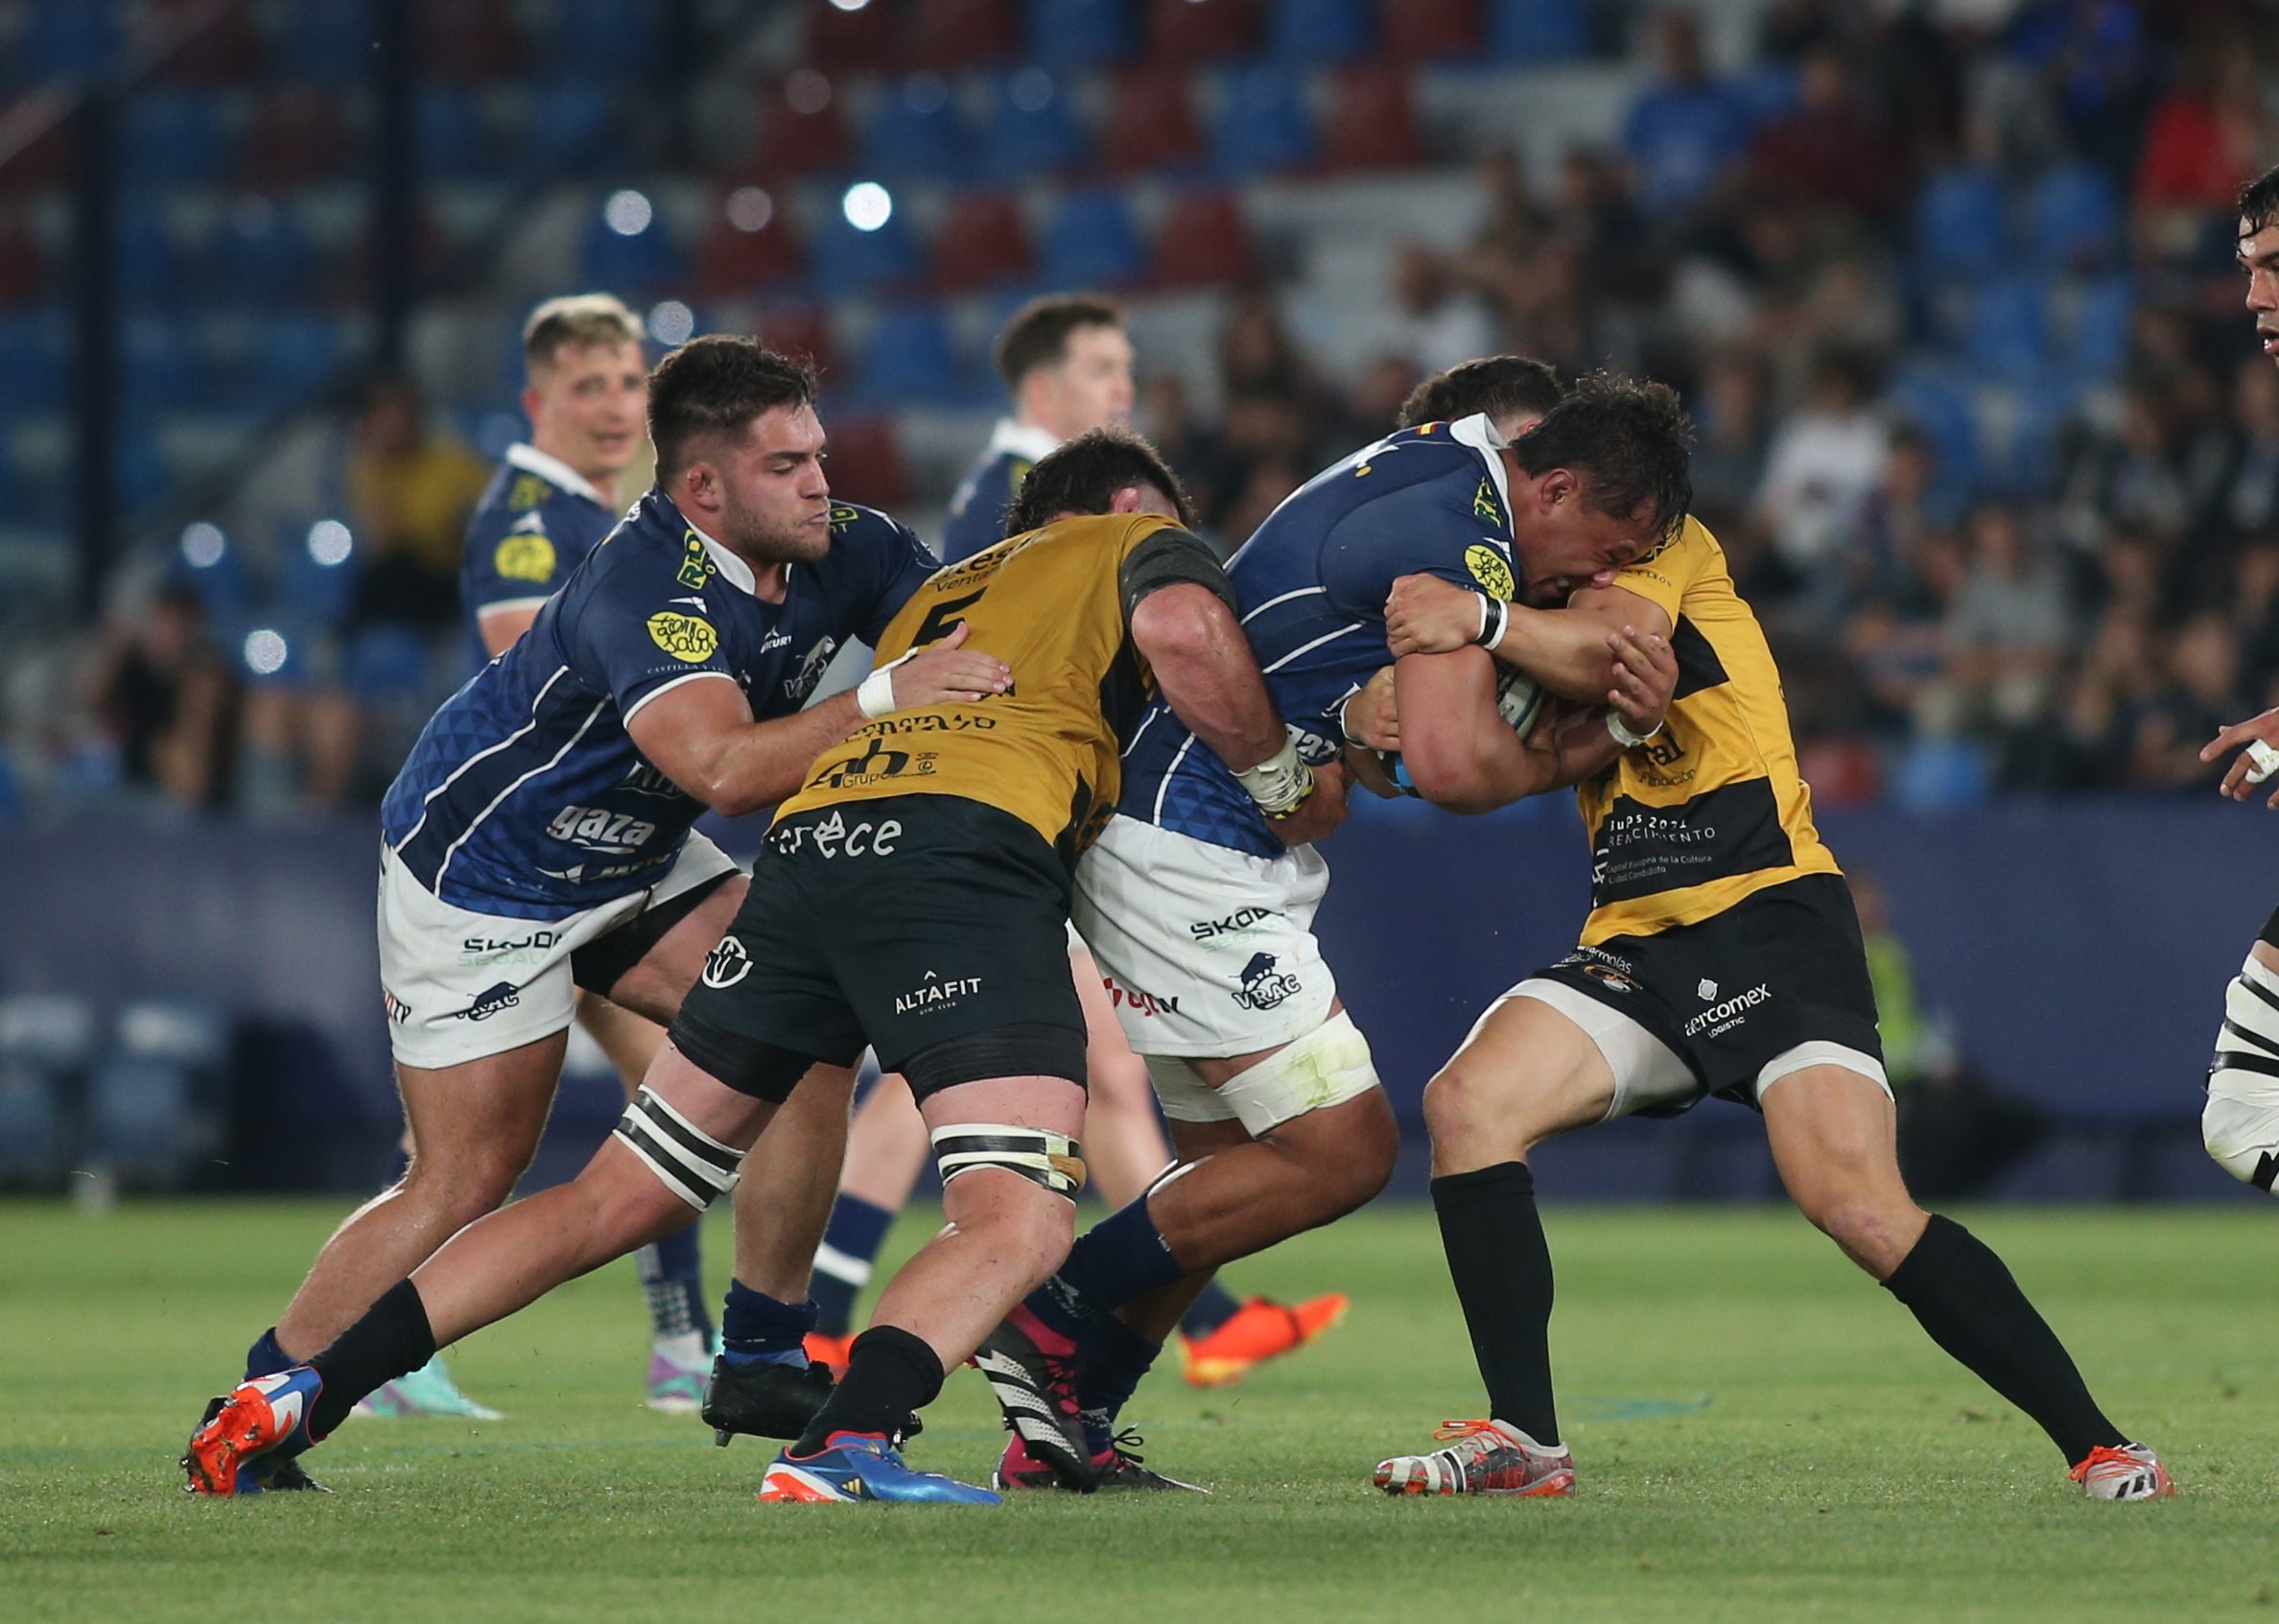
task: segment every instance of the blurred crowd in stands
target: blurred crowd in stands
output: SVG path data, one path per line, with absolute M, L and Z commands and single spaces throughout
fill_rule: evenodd
M 1628 48 L 1649 67 L 1614 143 L 1569 151 L 1553 174 L 1531 173 L 1513 151 L 1466 153 L 1490 207 L 1468 247 L 1405 244 L 1391 258 L 1383 351 L 1354 375 L 1332 375 L 1305 351 L 1271 278 L 1229 293 L 1217 335 L 1218 399 L 1204 411 L 1186 376 L 1141 350 L 1138 419 L 1188 481 L 1208 526 L 1235 546 L 1310 473 L 1388 429 L 1419 376 L 1477 353 L 1527 352 L 1573 372 L 1603 365 L 1650 373 L 1681 388 L 1697 422 L 1696 514 L 1719 535 L 1781 659 L 1806 772 L 1822 802 L 1960 806 L 2001 791 L 2206 790 L 2197 749 L 2220 724 L 2279 701 L 2279 371 L 2257 348 L 2233 259 L 2236 190 L 2279 156 L 2265 52 L 2270 15 L 2251 0 L 2032 0 L 2019 6 L 1773 0 L 1747 73 L 1713 74 L 1690 11 L 1640 11 Z M 388 714 L 360 667 L 453 638 L 458 530 L 484 469 L 400 379 L 375 385 L 340 452 L 341 516 L 356 541 L 345 638 L 280 652 L 225 647 L 177 571 L 121 609 L 79 670 L 16 671 L 9 747 L 48 760 L 47 790 L 115 781 L 176 803 L 261 811 L 334 807 L 377 795 L 421 714 Z

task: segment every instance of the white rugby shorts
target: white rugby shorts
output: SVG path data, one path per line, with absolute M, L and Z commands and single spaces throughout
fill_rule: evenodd
M 1102 973 L 1127 1039 L 1140 1055 L 1222 1058 L 1271 1048 L 1304 1036 L 1328 1019 L 1337 989 L 1310 928 L 1329 880 L 1327 862 L 1308 845 L 1271 859 L 1257 858 L 1118 814 L 1078 864 L 1072 921 Z
M 472 912 L 442 901 L 417 883 L 386 846 L 382 849 L 377 915 L 381 979 L 394 1060 L 420 1069 L 441 1069 L 506 1051 L 563 1030 L 574 1017 L 576 994 L 572 953 L 693 887 L 737 869 L 732 859 L 702 834 L 692 833 L 659 884 L 553 923 L 512 919 Z

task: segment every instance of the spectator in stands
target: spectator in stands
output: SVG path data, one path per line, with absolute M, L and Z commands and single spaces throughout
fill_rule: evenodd
M 350 435 L 344 479 L 352 527 L 363 560 L 351 620 L 436 627 L 451 626 L 458 613 L 458 579 L 460 543 L 468 517 L 489 479 L 489 467 L 459 440 L 431 429 L 417 387 L 404 374 L 389 372 L 372 381 Z
M 2231 614 L 2242 647 L 2245 688 L 2251 712 L 2279 702 L 2279 532 L 2267 532 L 2251 538 L 2238 553 Z
M 2127 765 L 2127 781 L 2133 786 L 2154 788 L 2192 788 L 2213 781 L 2219 770 L 2200 761 L 2199 746 L 2250 709 L 2243 694 L 2241 650 L 2238 636 L 2224 615 L 2211 611 L 2193 616 L 2177 633 L 2168 648 L 2167 680 L 2138 717 Z
M 1711 79 L 1703 61 L 1697 18 L 1690 10 L 1672 8 L 1654 12 L 1645 28 L 1657 75 L 1631 108 L 1623 128 L 1622 150 L 1632 169 L 1637 200 L 1659 227 L 1675 227 L 1748 153 L 1751 131 L 1748 110 L 1730 88 Z
M 2230 413 L 2238 438 L 2222 484 L 2215 517 L 2221 528 L 2238 537 L 2279 529 L 2279 369 L 2259 355 L 2241 361 L 2235 372 Z
M 1420 372 L 1437 372 L 1476 357 L 1495 352 L 1493 318 L 1481 296 L 1459 282 L 1449 259 L 1429 245 L 1409 241 L 1395 250 L 1391 308 L 1381 341 L 1383 348 L 1409 361 Z M 1395 409 L 1407 392 L 1405 388 L 1392 398 Z
M 187 586 L 168 583 L 132 620 L 113 630 L 98 659 L 90 683 L 93 705 L 116 742 L 122 778 L 129 788 L 154 792 L 185 807 L 204 809 L 220 806 L 226 794 L 237 692 L 230 667 L 210 636 L 197 594 Z
M 1857 522 L 1868 497 L 1883 477 L 1889 429 L 1872 404 L 1875 386 L 1872 363 L 1857 352 L 1831 346 L 1815 359 L 1808 403 L 1779 425 L 1772 439 L 1764 481 L 1755 499 L 1758 515 L 1769 530 L 1781 561 L 1802 579 L 1839 552 L 1844 537 Z
M 1717 352 L 1704 368 L 1692 409 L 1697 436 L 1692 460 L 1694 508 L 1721 537 L 1744 521 L 1763 478 L 1770 434 L 1765 371 L 1753 349 L 1738 346 Z
M 1200 420 L 1191 408 L 1184 377 L 1177 370 L 1167 370 L 1144 379 L 1140 390 L 1138 420 L 1143 432 L 1179 476 L 1196 505 L 1198 521 L 1207 529 L 1216 528 L 1220 495 L 1236 482 L 1217 430 Z
M 1968 566 L 1943 624 L 1948 653 L 1944 682 L 1926 698 L 1932 714 L 1919 713 L 1926 732 L 1939 737 L 1965 730 L 1990 734 L 2007 744 L 2029 732 L 2048 715 L 2071 625 L 2062 575 L 2053 559 L 2032 546 L 2016 511 L 2004 504 L 1985 504 L 1973 512 L 1968 527 Z
M 2204 30 L 2186 46 L 2179 82 L 2152 108 L 2133 179 L 2133 200 L 2161 247 L 2191 248 L 2210 214 L 2229 218 L 2241 186 L 2262 170 L 2272 148 L 2272 125 L 2265 105 L 2257 53 L 2252 36 Z
M 1798 68 L 1798 103 L 1794 110 L 1768 123 L 1756 135 L 1750 159 L 1756 174 L 1808 201 L 1849 211 L 1866 224 L 1888 228 L 1896 223 L 1895 207 L 1909 183 L 1905 156 L 1880 109 L 1860 90 L 1840 48 L 1822 43 L 1805 52 Z

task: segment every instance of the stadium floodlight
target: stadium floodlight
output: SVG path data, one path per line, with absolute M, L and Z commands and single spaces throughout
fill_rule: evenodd
M 290 652 L 286 639 L 276 630 L 267 627 L 254 629 L 246 638 L 243 650 L 244 659 L 248 670 L 258 676 L 273 675 L 285 665 Z
M 306 538 L 307 551 L 313 561 L 321 566 L 330 568 L 344 564 L 353 553 L 353 537 L 348 526 L 337 519 L 323 519 L 311 526 Z
M 893 211 L 893 200 L 887 189 L 877 181 L 858 181 L 847 189 L 842 200 L 843 217 L 857 229 L 867 232 L 879 230 L 887 223 Z
M 610 229 L 623 236 L 632 237 L 646 231 L 653 220 L 653 206 L 646 195 L 638 190 L 628 188 L 613 193 L 604 204 L 603 218 Z
M 758 186 L 742 186 L 732 191 L 725 201 L 725 217 L 733 228 L 742 233 L 756 233 L 764 228 L 773 218 L 774 206 L 770 194 Z
M 221 528 L 209 522 L 200 521 L 186 527 L 179 539 L 180 551 L 185 561 L 193 568 L 201 570 L 211 568 L 219 563 L 226 553 L 226 539 Z
M 676 347 L 685 342 L 693 335 L 695 328 L 694 315 L 691 307 L 682 301 L 669 299 L 660 302 L 651 309 L 647 317 L 648 331 L 657 341 L 669 347 Z
M 835 9 L 845 12 L 855 12 L 865 9 L 871 0 L 829 0 Z

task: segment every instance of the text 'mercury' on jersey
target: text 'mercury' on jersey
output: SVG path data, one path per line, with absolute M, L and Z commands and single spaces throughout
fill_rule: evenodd
M 1391 661 L 1384 629 L 1384 607 L 1396 578 L 1420 572 L 1511 601 L 1519 592 L 1511 527 L 1510 463 L 1486 417 L 1477 415 L 1455 424 L 1431 423 L 1383 438 L 1318 475 L 1277 508 L 1229 563 L 1246 633 L 1279 709 L 1307 761 L 1334 759 L 1345 742 L 1337 713 L 1345 700 Z M 1183 835 L 1263 858 L 1279 857 L 1284 849 L 1249 795 L 1213 753 L 1160 705 L 1151 710 L 1125 762 L 1122 813 Z
M 942 540 L 943 562 L 957 563 L 1005 538 L 1006 512 L 1033 465 L 1061 443 L 1046 430 L 1005 418 L 997 422 L 990 442 L 952 498 Z
M 519 442 L 509 449 L 469 520 L 460 565 L 461 600 L 474 667 L 490 660 L 479 621 L 485 610 L 519 608 L 534 610 L 560 586 L 616 525 L 619 519 L 589 482 L 558 459 Z
M 1761 627 L 1734 588 L 1722 548 L 1706 529 L 1690 517 L 1675 539 L 1617 573 L 1613 584 L 1652 600 L 1671 618 L 1679 678 L 1663 731 L 1577 789 L 1592 850 L 1592 907 L 1581 940 L 1590 946 L 1617 935 L 1648 934 L 1710 918 L 1756 891 L 1809 873 L 1839 872 L 1813 823 L 1809 792 L 1798 768 L 1779 676 Z
M 937 565 L 910 530 L 879 511 L 834 503 L 827 556 L 788 568 L 781 604 L 754 597 L 755 575 L 744 561 L 691 526 L 669 499 L 653 488 L 544 605 L 529 631 L 458 691 L 429 722 L 383 804 L 383 836 L 411 874 L 441 900 L 473 911 L 518 919 L 557 920 L 640 890 L 662 875 L 704 808 L 642 758 L 625 730 L 628 720 L 657 695 L 693 680 L 735 680 L 758 719 L 797 712 L 844 641 L 873 642 Z

